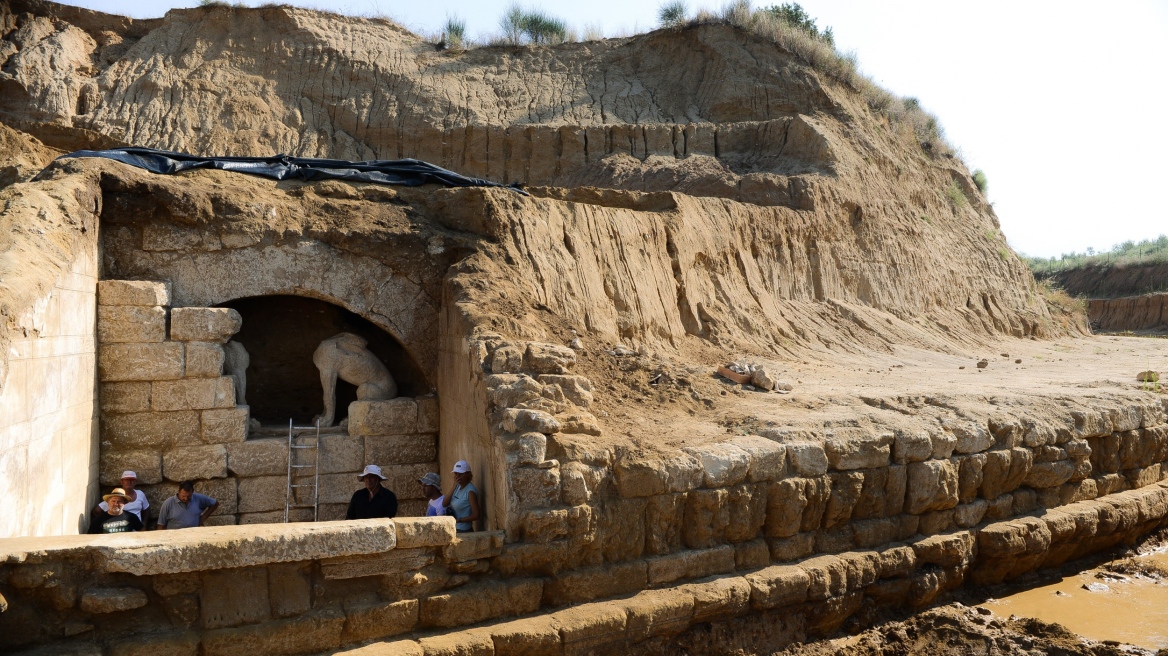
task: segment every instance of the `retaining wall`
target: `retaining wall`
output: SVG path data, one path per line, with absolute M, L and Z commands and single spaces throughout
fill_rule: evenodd
M 77 533 L 87 526 L 89 507 L 97 495 L 97 463 L 98 457 L 95 382 L 95 296 L 98 268 L 96 240 L 81 241 L 71 264 L 49 290 L 14 320 L 9 332 L 6 376 L 0 375 L 0 497 L 5 499 L 9 509 L 0 514 L 0 537 L 23 535 L 39 536 Z
M 287 437 L 249 439 L 249 408 L 237 404 L 233 377 L 224 375 L 224 343 L 241 328 L 240 314 L 227 308 L 170 307 L 170 286 L 158 282 L 106 280 L 100 283 L 98 315 L 101 428 L 101 484 L 113 488 L 124 470 L 134 470 L 156 516 L 161 503 L 175 492 L 178 481 L 195 480 L 197 491 L 218 499 L 221 508 L 207 521 L 214 525 L 284 522 L 289 454 Z M 320 520 L 342 520 L 352 493 L 361 486 L 358 476 L 366 464 L 379 464 L 388 478 L 386 485 L 399 496 L 401 516 L 424 515 L 425 503 L 417 479 L 426 472 L 437 471 L 438 403 L 434 396 L 359 402 L 350 403 L 348 429 L 334 429 L 320 438 Z M 291 521 L 313 521 L 312 509 L 300 508 L 290 514 Z M 294 464 L 311 464 L 316 453 L 297 449 Z M 311 503 L 312 488 L 296 488 L 298 503 Z M 306 436 L 296 439 L 302 444 L 316 441 Z M 310 483 L 310 479 L 296 478 L 295 483 Z

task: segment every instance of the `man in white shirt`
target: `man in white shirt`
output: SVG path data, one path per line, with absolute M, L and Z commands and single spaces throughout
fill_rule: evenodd
M 137 477 L 136 472 L 128 470 L 122 472 L 120 482 L 125 494 L 126 502 L 123 506 L 123 511 L 135 514 L 140 520 L 144 531 L 150 517 L 149 502 L 144 493 L 136 490 Z M 94 508 L 92 512 L 95 517 L 102 511 L 109 511 L 108 501 L 103 501 Z

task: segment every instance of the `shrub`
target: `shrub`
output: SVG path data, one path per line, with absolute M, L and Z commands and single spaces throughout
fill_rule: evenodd
M 964 207 L 968 204 L 968 200 L 961 189 L 954 180 L 945 189 L 945 195 L 955 209 L 960 209 Z
M 508 42 L 515 45 L 525 43 L 536 43 L 553 44 L 562 43 L 568 40 L 568 30 L 564 21 L 549 15 L 541 10 L 525 10 L 516 5 L 511 5 L 500 21 L 500 25 Z
M 443 30 L 443 41 L 446 47 L 450 49 L 459 49 L 463 48 L 465 41 L 466 26 L 465 21 L 451 15 L 447 20 Z
M 680 0 L 674 0 L 661 6 L 658 13 L 659 22 L 662 27 L 676 29 L 685 25 L 687 18 L 687 8 L 685 3 Z
M 803 8 L 797 3 L 784 3 L 780 5 L 775 5 L 760 10 L 787 24 L 794 28 L 801 30 L 813 38 L 819 39 L 830 45 L 834 45 L 834 35 L 831 27 L 827 27 L 821 32 L 817 27 L 815 19 L 811 18 Z
M 973 182 L 981 193 L 985 194 L 988 187 L 987 179 L 985 174 L 982 170 L 978 169 L 973 172 L 972 177 Z

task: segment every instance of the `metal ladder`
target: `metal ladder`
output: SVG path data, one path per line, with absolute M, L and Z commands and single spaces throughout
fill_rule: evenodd
M 288 461 L 286 499 L 284 517 L 284 522 L 288 523 L 290 519 L 290 510 L 296 508 L 313 508 L 313 522 L 319 521 L 319 471 L 320 449 L 320 427 L 318 421 L 315 428 L 315 443 L 302 445 L 294 443 L 298 430 L 312 430 L 314 427 L 295 427 L 291 418 L 289 422 L 288 445 Z M 312 464 L 295 464 L 297 450 L 313 449 L 315 452 Z M 312 503 L 295 503 L 295 488 L 312 488 Z M 293 476 L 294 470 L 304 470 L 312 468 L 312 483 L 296 484 Z M 297 471 L 297 479 L 302 475 Z

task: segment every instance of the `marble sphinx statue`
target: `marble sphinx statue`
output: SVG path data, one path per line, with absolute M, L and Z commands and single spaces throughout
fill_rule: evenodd
M 338 378 L 357 386 L 357 400 L 386 400 L 396 397 L 398 393 L 397 384 L 383 363 L 370 351 L 366 348 L 367 340 L 353 333 L 340 333 L 321 342 L 313 355 L 313 361 L 319 371 L 323 389 L 324 413 L 314 418 L 314 425 L 318 420 L 321 427 L 332 426 L 336 412 L 336 382 Z

